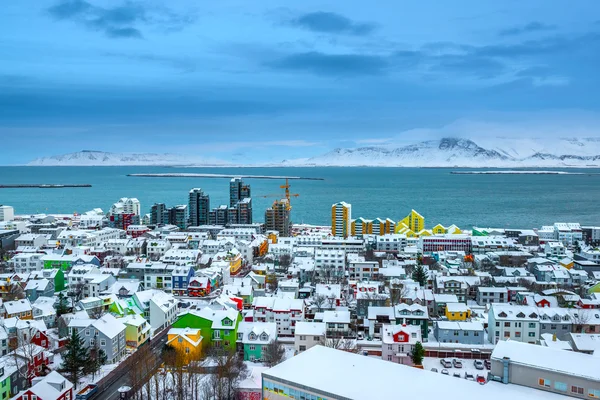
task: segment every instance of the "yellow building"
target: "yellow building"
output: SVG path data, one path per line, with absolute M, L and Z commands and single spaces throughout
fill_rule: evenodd
M 446 233 L 447 231 L 447 230 L 443 225 L 439 224 L 432 228 L 432 233 L 435 235 L 441 235 Z
M 345 202 L 340 202 L 332 205 L 332 220 L 331 224 L 332 230 L 332 235 L 346 238 L 351 235 L 351 205 Z
M 123 317 L 120 321 L 126 326 L 125 333 L 126 345 L 130 347 L 137 348 L 148 340 L 150 336 L 150 332 L 151 328 L 149 324 L 146 319 L 139 315 L 135 314 Z
M 471 311 L 465 304 L 461 303 L 448 303 L 446 306 L 446 310 L 445 315 L 449 321 L 465 321 L 471 318 Z
M 202 342 L 201 329 L 183 328 L 171 328 L 168 333 L 167 344 L 173 348 L 174 348 L 184 365 L 189 363 L 191 361 L 200 359 L 202 354 Z
M 359 237 L 364 235 L 373 233 L 373 221 L 361 217 L 355 220 L 352 220 L 351 225 L 351 236 L 357 236 Z
M 422 231 L 425 227 L 425 220 L 423 216 L 413 209 L 406 217 L 397 223 L 395 229 L 395 233 L 405 234 L 409 237 L 413 237 L 418 236 L 418 233 Z

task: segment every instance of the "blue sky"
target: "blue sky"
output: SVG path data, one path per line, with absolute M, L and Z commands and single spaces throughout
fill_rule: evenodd
M 444 132 L 458 122 L 465 135 L 486 134 L 474 131 L 483 121 L 508 134 L 519 121 L 530 126 L 540 123 L 535 135 L 544 135 L 544 127 L 559 122 L 568 136 L 570 122 L 591 121 L 585 132 L 595 132 L 600 104 L 600 4 L 597 0 L 561 1 L 387 1 L 378 2 L 305 0 L 301 2 L 226 0 L 217 2 L 165 1 L 22 0 L 6 2 L 0 15 L 0 127 L 2 164 L 23 163 L 35 157 L 88 149 L 125 152 L 165 152 L 191 154 L 227 160 L 274 161 L 320 154 L 336 147 L 350 147 L 419 140 L 419 132 Z

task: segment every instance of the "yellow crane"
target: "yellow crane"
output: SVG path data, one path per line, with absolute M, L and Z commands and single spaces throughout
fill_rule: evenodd
M 290 188 L 289 179 L 286 178 L 286 182 L 285 185 L 281 185 L 280 188 L 285 189 L 285 197 L 287 200 L 287 207 L 288 211 L 292 209 L 291 202 L 291 197 L 299 197 L 300 195 L 296 193 L 290 193 Z M 259 196 L 257 197 L 263 198 L 276 197 L 280 197 L 281 199 L 281 194 L 270 194 L 266 195 Z

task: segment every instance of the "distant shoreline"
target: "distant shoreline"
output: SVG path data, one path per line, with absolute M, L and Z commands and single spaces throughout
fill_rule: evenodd
M 195 173 L 135 173 L 133 174 L 127 174 L 128 177 L 148 177 L 171 178 L 232 178 L 255 179 L 279 179 L 302 180 L 324 180 L 324 178 L 312 177 L 284 176 L 251 175 L 235 174 L 213 174 L 205 173 L 207 174 Z
M 599 173 L 572 172 L 558 171 L 527 171 L 507 170 L 502 171 L 451 171 L 450 174 L 465 175 L 509 175 L 513 174 L 518 175 L 600 175 Z

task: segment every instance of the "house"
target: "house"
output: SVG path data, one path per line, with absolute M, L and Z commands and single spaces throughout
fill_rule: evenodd
M 241 320 L 241 315 L 238 311 L 231 308 L 221 309 L 214 309 L 206 307 L 201 310 L 190 310 L 180 316 L 172 325 L 173 328 L 186 328 L 201 329 L 201 334 L 205 341 L 204 346 L 209 344 L 213 346 L 222 347 L 229 349 L 235 349 L 239 324 Z
M 43 270 L 31 272 L 30 279 L 48 279 L 54 281 L 54 287 L 55 293 L 65 290 L 66 285 L 66 281 L 64 272 L 60 269 L 43 269 Z
M 132 297 L 136 293 L 143 290 L 143 286 L 140 280 L 136 279 L 119 279 L 112 284 L 109 288 L 100 294 L 111 294 L 116 295 L 119 299 Z
M 97 320 L 91 319 L 72 319 L 68 324 L 70 332 L 77 330 L 80 337 L 84 342 L 85 347 L 90 348 L 97 348 L 103 351 L 106 356 L 107 364 L 117 363 L 125 354 L 126 347 L 125 336 L 126 326 L 119 320 L 110 314 L 106 314 Z
M 73 391 L 73 384 L 56 371 L 52 371 L 46 376 L 32 379 L 32 385 L 30 388 L 18 393 L 15 399 L 18 400 L 71 400 L 75 398 Z
M 134 315 L 129 315 L 119 319 L 125 326 L 125 336 L 126 346 L 136 348 L 140 346 L 149 340 L 151 328 L 150 325 L 146 319 L 139 315 L 133 314 Z
M 538 311 L 540 320 L 540 334 L 549 334 L 554 336 L 560 340 L 567 340 L 567 336 L 573 330 L 573 323 L 571 314 L 569 309 L 557 307 L 538 307 Z
M 552 393 L 579 398 L 595 398 L 600 397 L 598 386 L 600 379 L 600 358 L 577 352 L 517 342 L 511 340 L 499 342 L 492 353 L 491 358 L 491 376 L 502 382 L 528 387 L 547 392 L 546 397 Z
M 172 324 L 177 318 L 178 309 L 177 306 L 178 302 L 172 295 L 158 290 L 150 299 L 148 312 L 150 325 L 153 331 L 158 331 Z
M 245 361 L 258 361 L 263 360 L 263 351 L 270 342 L 277 340 L 277 325 L 273 322 L 241 322 L 238 329 L 237 336 L 238 343 L 241 343 L 243 347 L 243 356 Z
M 187 291 L 187 295 L 191 297 L 203 297 L 211 293 L 211 281 L 208 277 L 204 276 L 205 277 L 192 277 L 188 284 Z
M 390 324 L 394 325 L 403 324 L 420 326 L 421 330 L 421 336 L 424 342 L 427 341 L 429 330 L 428 326 L 429 320 L 428 312 L 426 307 L 415 303 L 411 305 L 405 304 L 400 304 L 390 307 L 369 307 L 368 317 L 365 325 L 368 327 L 368 334 L 370 337 L 379 338 L 381 337 L 382 328 L 384 324 Z
M 431 311 L 433 315 L 444 315 L 446 308 L 447 304 L 454 303 L 458 303 L 459 301 L 458 297 L 453 294 L 442 294 L 434 293 L 433 296 L 433 306 Z
M 307 322 L 301 321 L 296 324 L 294 339 L 294 346 L 296 354 L 307 350 L 316 345 L 325 343 L 326 331 L 326 323 L 322 322 Z
M 517 305 L 492 304 L 488 313 L 488 337 L 490 342 L 495 344 L 501 341 L 510 340 L 535 344 L 539 340 L 540 330 L 540 321 L 538 307 Z
M 408 365 L 413 365 L 411 357 L 412 352 L 416 343 L 422 341 L 421 336 L 421 330 L 419 326 L 402 324 L 403 325 L 384 325 L 382 335 L 382 359 L 396 363 Z
M 326 338 L 349 338 L 354 337 L 354 332 L 352 332 L 350 328 L 350 324 L 351 320 L 350 311 L 335 310 L 333 311 L 325 311 L 323 314 L 323 318 L 322 322 L 326 323 Z
M 508 289 L 505 287 L 488 287 L 478 286 L 477 289 L 477 295 L 476 300 L 479 305 L 484 305 L 492 303 L 508 303 Z
M 317 284 L 315 290 L 315 296 L 323 297 L 327 300 L 324 305 L 327 309 L 333 309 L 341 304 L 341 294 L 342 288 L 340 284 Z
M 448 320 L 453 321 L 465 321 L 471 318 L 471 310 L 463 303 L 448 303 L 446 306 L 445 315 Z
M 5 319 L 8 318 L 33 319 L 32 308 L 30 301 L 26 299 L 3 302 L 0 306 L 0 312 Z
M 39 279 L 29 280 L 25 287 L 25 291 L 27 299 L 31 302 L 35 302 L 39 297 L 53 297 L 55 292 L 55 288 L 54 281 L 45 278 Z
M 172 270 L 172 290 L 175 295 L 186 295 L 188 287 L 190 280 L 194 277 L 195 271 L 193 267 L 188 265 L 189 266 L 178 266 Z
M 191 361 L 199 361 L 201 357 L 203 340 L 200 329 L 186 328 L 171 328 L 167 334 L 167 345 L 171 346 L 185 361 L 185 365 Z
M 278 336 L 293 337 L 296 323 L 300 321 L 304 320 L 304 300 L 300 299 L 279 298 L 269 297 L 255 297 L 253 303 L 252 307 L 254 311 L 254 320 L 258 322 L 276 322 L 278 329 Z
M 17 382 L 14 382 L 14 386 L 15 390 L 13 388 L 12 382 L 11 382 L 13 375 L 17 375 L 17 368 L 9 357 L 2 357 L 0 360 L 0 398 L 4 400 L 4 399 L 8 399 L 18 391 L 18 387 Z
M 485 334 L 483 325 L 479 322 L 469 322 L 447 321 L 435 321 L 434 333 L 438 342 L 443 343 L 456 343 L 472 345 L 484 345 L 485 341 Z
M 41 270 L 43 266 L 42 258 L 46 253 L 35 253 L 23 253 L 17 254 L 10 260 L 13 264 L 14 269 L 15 273 L 30 273 L 36 271 Z
M 574 333 L 569 333 L 566 335 L 566 339 L 571 346 L 573 350 L 578 352 L 592 355 L 596 354 L 597 355 L 600 350 L 600 335 L 596 334 Z
M 362 318 L 366 317 L 368 314 L 368 308 L 374 306 L 385 306 L 389 300 L 389 296 L 387 294 L 379 293 L 376 289 L 371 287 L 367 288 L 363 287 L 359 287 L 359 291 L 355 294 L 356 300 L 356 309 L 357 317 Z
M 544 247 L 546 257 L 553 257 L 557 259 L 561 259 L 565 257 L 566 253 L 565 247 L 563 243 L 559 242 L 546 242 L 546 243 Z

